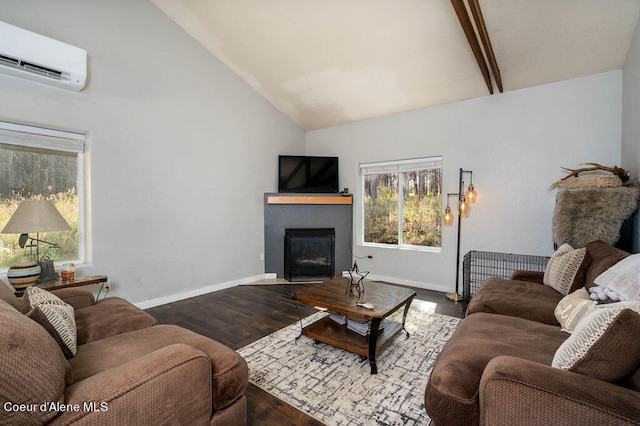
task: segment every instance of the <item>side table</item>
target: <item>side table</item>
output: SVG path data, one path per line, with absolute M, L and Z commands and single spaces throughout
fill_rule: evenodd
M 49 291 L 53 290 L 83 286 L 94 284 L 102 284 L 98 293 L 98 297 L 103 290 L 104 284 L 108 281 L 108 277 L 104 275 L 98 275 L 96 276 L 76 276 L 72 278 L 66 279 L 59 278 L 57 279 L 36 284 L 37 287 Z M 15 290 L 15 295 L 19 297 L 24 294 L 25 290 Z

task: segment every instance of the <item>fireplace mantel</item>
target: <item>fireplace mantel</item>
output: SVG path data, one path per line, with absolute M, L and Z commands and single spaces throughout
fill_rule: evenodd
M 267 195 L 267 204 L 274 205 L 352 205 L 352 195 L 307 195 L 293 194 L 289 195 L 283 194 L 279 194 L 275 195 Z

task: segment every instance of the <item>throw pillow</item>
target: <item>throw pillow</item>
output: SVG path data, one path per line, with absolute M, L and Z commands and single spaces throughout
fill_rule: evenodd
M 592 261 L 585 278 L 585 288 L 588 290 L 595 285 L 594 280 L 601 274 L 621 260 L 630 255 L 628 253 L 620 250 L 602 241 L 598 240 L 589 243 L 586 245 L 586 249 L 590 254 Z
M 596 310 L 612 309 L 620 311 L 624 309 L 630 309 L 640 314 L 640 300 L 636 300 L 632 301 L 623 301 L 615 302 L 604 304 L 599 303 L 589 310 Z
M 53 294 L 37 287 L 28 287 L 26 293 L 31 309 L 26 315 L 37 322 L 47 330 L 60 346 L 66 358 L 71 358 L 76 355 L 77 347 L 77 332 L 73 307 L 62 300 Z
M 0 322 L 2 329 L 0 336 L 0 345 L 3 349 L 0 364 L 2 375 L 0 382 L 0 400 L 3 406 L 0 410 L 0 423 L 10 425 L 26 425 L 45 424 L 57 415 L 56 407 L 50 410 L 24 410 L 16 409 L 8 410 L 3 404 L 10 402 L 17 404 L 32 404 L 37 407 L 44 402 L 65 402 L 65 383 L 72 384 L 71 367 L 54 341 L 42 327 L 16 310 L 4 301 L 0 300 Z
M 556 307 L 554 313 L 563 330 L 572 333 L 579 321 L 596 302 L 591 300 L 589 293 L 586 289 L 582 288 L 571 293 L 562 298 Z
M 27 303 L 25 303 L 24 298 L 20 298 L 16 297 L 14 293 L 14 289 L 12 288 L 3 281 L 0 280 L 0 300 L 3 300 L 22 313 L 26 313 L 29 308 Z
M 586 274 L 591 261 L 591 257 L 585 248 L 576 249 L 565 243 L 553 254 L 548 263 L 543 278 L 544 284 L 553 288 L 561 294 L 566 295 L 583 286 Z
M 593 308 L 579 323 L 573 333 L 557 350 L 552 363 L 553 367 L 574 372 L 612 383 L 618 383 L 631 376 L 640 366 L 640 339 L 637 339 L 637 331 L 640 327 L 640 314 L 632 309 Z

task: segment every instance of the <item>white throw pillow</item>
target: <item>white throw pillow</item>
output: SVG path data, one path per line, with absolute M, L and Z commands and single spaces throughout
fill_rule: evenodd
M 590 264 L 590 256 L 585 248 L 576 249 L 565 243 L 558 248 L 549 261 L 544 273 L 543 280 L 544 284 L 553 288 L 561 294 L 566 295 L 575 289 L 583 286 L 587 270 Z
M 28 287 L 26 293 L 31 309 L 26 315 L 44 327 L 59 344 L 66 358 L 70 358 L 76 355 L 77 349 L 77 330 L 76 326 L 74 308 L 53 294 L 37 287 Z
M 563 330 L 572 333 L 582 317 L 587 313 L 590 308 L 596 305 L 596 302 L 590 299 L 589 293 L 584 287 L 571 293 L 562 298 L 556 307 L 554 313 Z

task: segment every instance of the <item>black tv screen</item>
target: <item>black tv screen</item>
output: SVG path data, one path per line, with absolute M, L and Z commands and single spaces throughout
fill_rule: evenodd
M 339 192 L 338 170 L 338 157 L 295 156 L 287 156 L 283 155 L 279 157 L 279 171 L 278 192 L 285 192 L 314 193 L 335 193 Z

